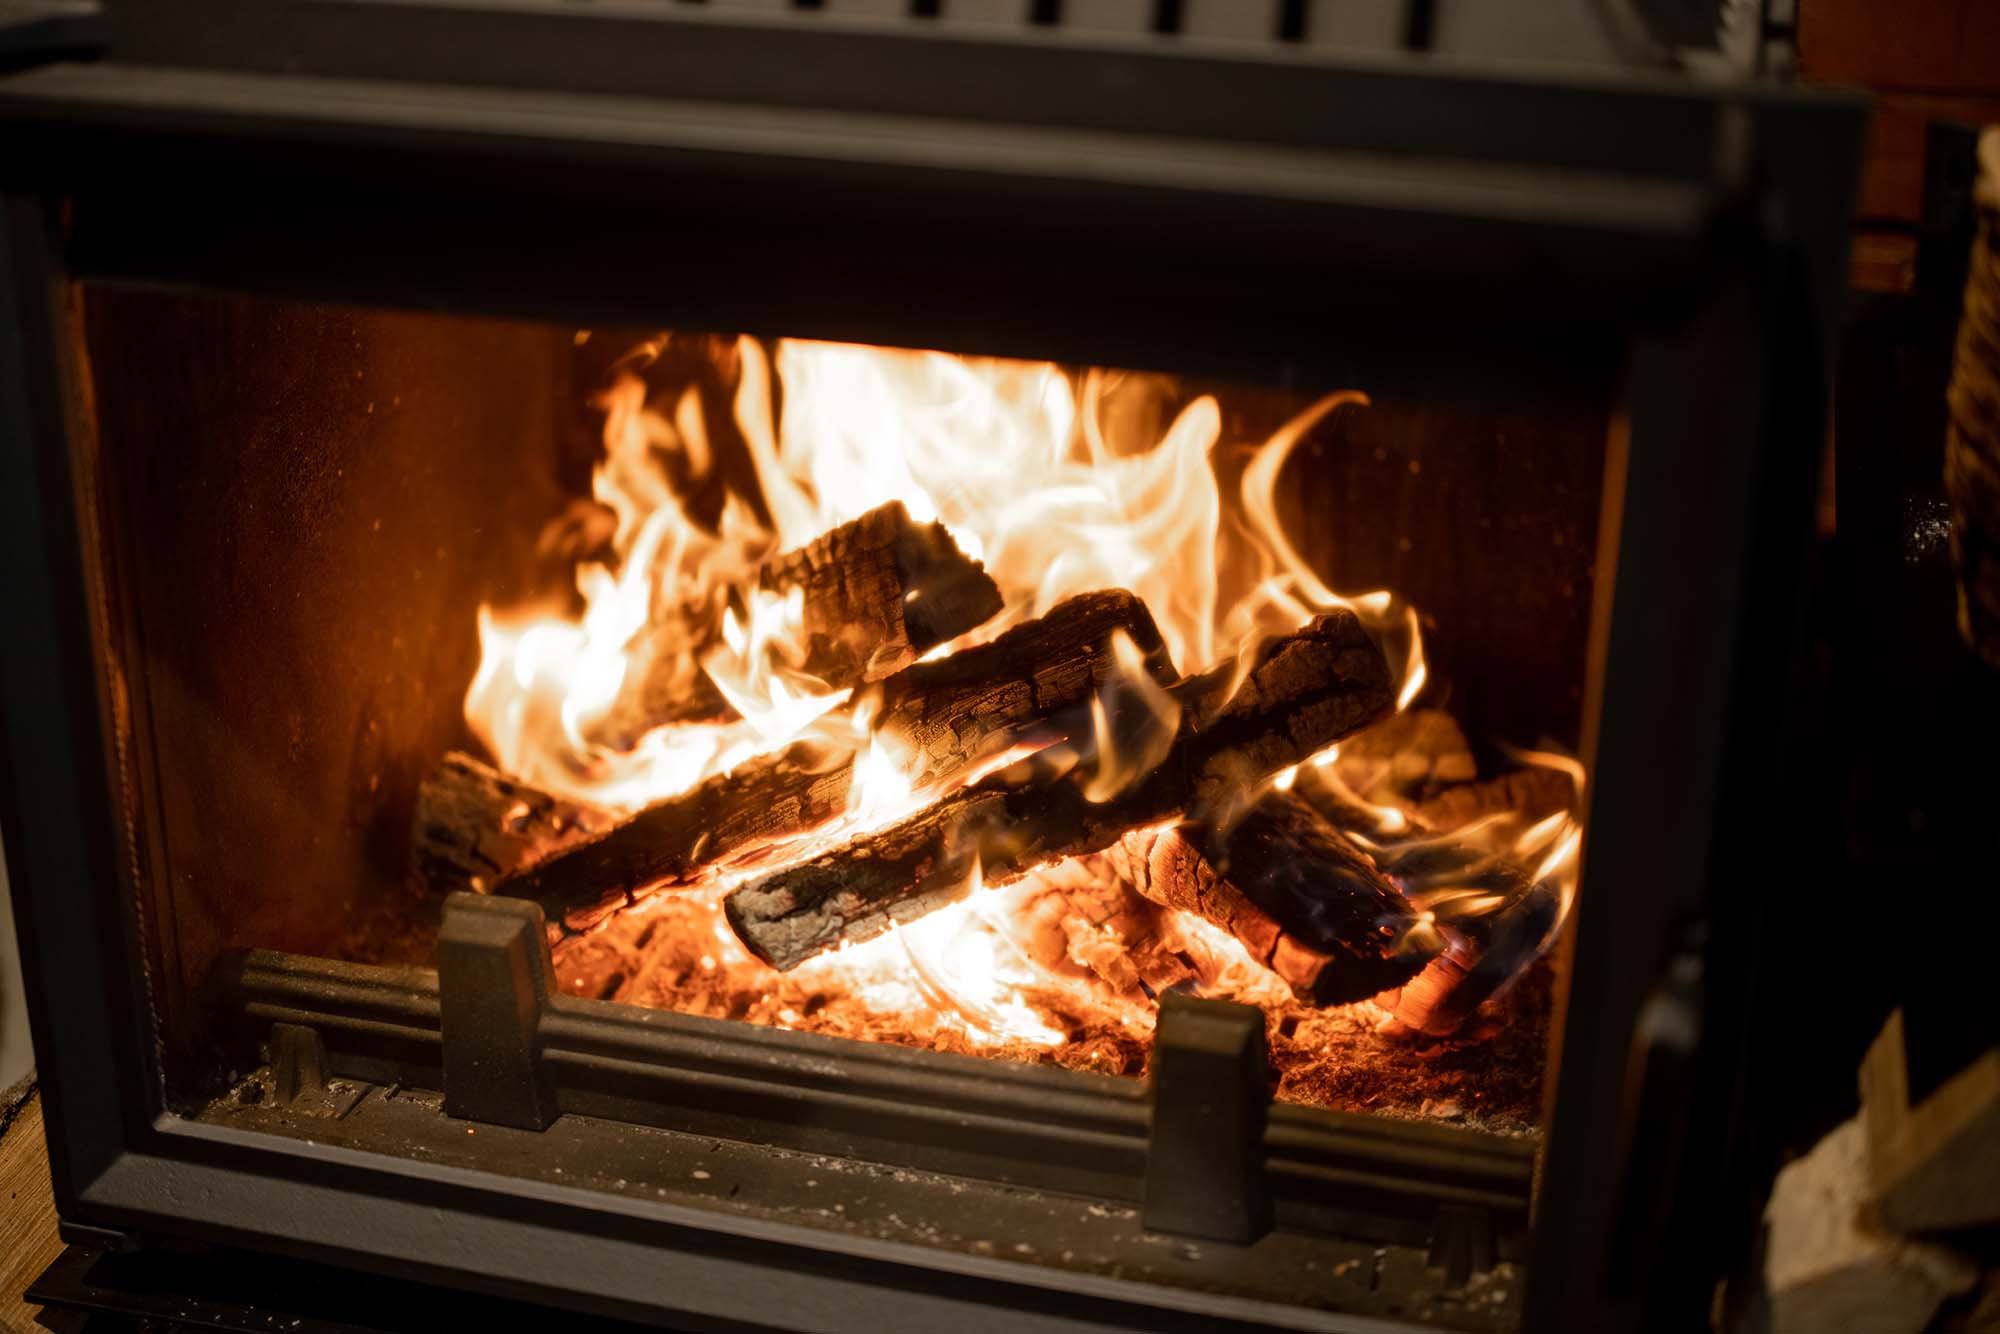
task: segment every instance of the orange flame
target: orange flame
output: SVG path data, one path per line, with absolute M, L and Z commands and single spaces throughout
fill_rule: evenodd
M 1087 801 L 1108 802 L 1150 772 L 1167 756 L 1183 714 L 1180 702 L 1153 679 L 1141 651 L 1123 629 L 1114 631 L 1110 643 L 1113 661 L 1109 679 L 1090 699 L 1094 746 L 1094 771 L 1082 790 Z

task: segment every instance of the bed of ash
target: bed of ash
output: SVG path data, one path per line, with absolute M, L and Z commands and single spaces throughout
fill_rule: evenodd
M 1265 1011 L 1275 1096 L 1309 1106 L 1471 1125 L 1500 1134 L 1537 1134 L 1561 951 L 1550 951 L 1449 1037 L 1410 1032 L 1393 1021 L 1397 993 L 1323 1009 L 1302 1004 L 1279 978 L 1249 959 L 1238 942 L 1198 918 L 1153 904 L 1106 874 L 1098 857 L 1060 862 L 1010 886 L 981 890 L 962 903 L 871 941 L 781 972 L 750 956 L 728 927 L 719 905 L 726 886 L 656 895 L 555 951 L 557 984 L 566 994 L 818 1034 L 1132 1077 L 1143 1076 L 1149 1059 L 1157 993 L 1173 988 L 1255 1004 Z M 1514 824 L 1536 818 L 1572 796 L 1566 777 L 1532 767 L 1476 782 L 1469 746 L 1446 714 L 1417 709 L 1361 734 L 1343 753 L 1340 770 L 1358 788 L 1445 828 L 1511 810 Z M 433 964 L 440 900 L 414 884 L 353 922 L 339 955 L 356 962 L 418 966 Z
M 1281 1099 L 1324 1108 L 1476 1125 L 1501 1134 L 1533 1134 L 1539 1119 L 1555 979 L 1553 958 L 1539 961 L 1453 1035 L 1441 1038 L 1401 1029 L 1392 1019 L 1395 995 L 1320 1009 L 1301 1004 L 1283 981 L 1250 959 L 1236 941 L 1198 918 L 1159 907 L 1106 875 L 1097 857 L 1067 860 L 875 939 L 781 973 L 750 956 L 726 925 L 717 891 L 660 894 L 556 952 L 557 982 L 567 994 L 842 1037 L 1134 1077 L 1145 1074 L 1158 993 L 1173 988 L 1255 1004 L 1265 1011 L 1275 1093 Z

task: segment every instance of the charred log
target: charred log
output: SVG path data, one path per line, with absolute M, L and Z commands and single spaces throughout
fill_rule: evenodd
M 485 890 L 517 866 L 544 857 L 611 828 L 617 819 L 611 811 L 587 802 L 562 797 L 518 781 L 461 752 L 450 752 L 420 787 L 413 832 L 415 873 L 421 885 L 439 894 L 460 890 Z
M 1477 766 L 1462 729 L 1450 714 L 1440 709 L 1413 709 L 1391 715 L 1343 742 L 1333 767 L 1336 775 L 1355 794 L 1373 802 L 1432 798 L 1444 789 L 1476 779 Z
M 1017 625 L 988 644 L 975 646 L 931 662 L 915 664 L 881 682 L 873 727 L 912 752 L 913 775 L 920 784 L 953 774 L 1012 745 L 1026 728 L 1058 718 L 1083 704 L 1107 681 L 1113 668 L 1112 639 L 1122 632 L 1140 652 L 1147 673 L 1162 684 L 1173 679 L 1174 669 L 1152 615 L 1141 600 L 1125 590 L 1106 590 L 1069 598 L 1039 618 Z
M 1462 924 L 1460 937 L 1400 989 L 1377 999 L 1393 1012 L 1388 1031 L 1443 1037 L 1457 1033 L 1481 1006 L 1539 956 L 1561 917 L 1561 898 L 1555 886 L 1547 881 L 1529 883 L 1523 874 L 1521 885 L 1498 912 Z
M 1162 905 L 1141 896 L 1132 882 L 1102 860 L 1106 855 L 1069 859 L 1047 867 L 1008 890 L 1006 913 L 1017 931 L 1016 942 L 1036 963 L 1058 975 L 1092 977 L 1128 999 L 1142 1000 L 1178 986 L 1207 981 L 1201 961 L 1180 948 Z
M 803 548 L 774 557 L 761 572 L 760 585 L 768 591 L 801 594 L 804 652 L 798 669 L 836 689 L 883 678 L 913 663 L 926 651 L 984 623 L 1002 609 L 1001 593 L 979 563 L 964 555 L 941 523 L 915 524 L 900 501 L 888 503 L 821 535 Z M 638 647 L 635 675 L 599 729 L 609 741 L 626 742 L 663 723 L 709 721 L 732 717 L 734 709 L 695 660 L 710 646 L 715 631 L 706 625 L 691 635 L 686 616 L 669 608 L 652 619 L 648 642 Z
M 1266 795 L 1237 826 L 1218 839 L 1193 826 L 1134 832 L 1101 855 L 1118 878 L 1154 902 L 1197 915 L 1235 937 L 1251 955 L 1289 983 L 1300 1003 L 1319 1006 L 1349 1003 L 1401 985 L 1423 965 L 1426 956 L 1405 947 L 1417 916 L 1406 899 L 1365 854 L 1306 803 L 1284 792 Z
M 828 532 L 797 551 L 777 557 L 761 574 L 766 590 L 803 592 L 804 671 L 837 687 L 878 680 L 915 662 L 924 652 L 986 622 L 1003 608 L 1001 593 L 979 563 L 965 556 L 941 523 L 914 524 L 899 500 L 882 506 Z
M 1353 614 L 1343 611 L 1319 618 L 1310 627 L 1267 644 L 1239 685 L 1233 669 L 1189 679 L 1176 688 L 1183 713 L 1163 761 L 1109 800 L 1093 801 L 1086 793 L 1095 770 L 1066 747 L 1050 748 L 1065 758 L 1037 757 L 941 801 L 903 822 L 738 889 L 725 900 L 729 922 L 753 953 L 783 970 L 843 941 L 865 940 L 964 896 L 976 875 L 989 885 L 1007 882 L 1047 862 L 1101 850 L 1135 829 L 1188 817 L 1225 828 L 1270 777 L 1387 713 L 1394 693 L 1386 663 Z
M 1337 828 L 1369 836 L 1377 865 L 1434 918 L 1445 947 L 1409 983 L 1378 998 L 1394 1014 L 1389 1031 L 1442 1037 L 1453 1033 L 1540 953 L 1561 917 L 1561 897 L 1555 885 L 1535 882 L 1531 871 L 1501 849 L 1530 825 L 1575 807 L 1577 794 L 1571 777 L 1555 768 L 1526 768 L 1481 781 L 1458 784 L 1419 801 L 1389 793 L 1387 812 L 1357 796 L 1336 765 L 1330 782 L 1327 771 L 1311 765 L 1301 771 L 1295 790 Z M 1502 817 L 1469 837 L 1453 833 L 1488 817 Z M 1344 761 L 1353 743 L 1343 743 L 1340 758 Z
M 1481 1006 L 1538 956 L 1561 920 L 1562 902 L 1559 888 L 1506 855 L 1446 837 L 1423 837 L 1382 849 L 1378 858 L 1383 870 L 1420 898 L 1436 888 L 1470 896 L 1476 910 L 1455 913 L 1449 900 L 1436 913 L 1455 939 L 1400 990 L 1379 999 L 1393 1013 L 1389 1031 L 1443 1037 L 1458 1032 Z M 1417 809 L 1442 827 L 1456 827 L 1486 816 L 1509 814 L 1508 830 L 1524 827 L 1574 805 L 1575 793 L 1569 777 L 1553 770 L 1529 769 L 1453 789 Z
M 1479 817 L 1502 812 L 1512 812 L 1517 822 L 1526 826 L 1557 812 L 1575 808 L 1576 788 L 1568 775 L 1550 768 L 1523 768 L 1490 779 L 1449 788 L 1411 807 L 1411 814 L 1426 827 L 1442 830 L 1457 828 Z
M 1111 639 L 1121 632 L 1133 641 L 1157 679 L 1172 675 L 1161 637 L 1143 602 L 1124 591 L 1107 591 L 1070 598 L 1043 617 L 1016 626 L 994 640 L 933 662 L 913 664 L 879 684 L 874 733 L 907 750 L 911 776 L 919 785 L 940 781 L 1010 747 L 1023 732 L 1087 701 L 1112 669 Z M 845 812 L 853 780 L 852 752 L 803 741 L 776 753 L 754 758 L 686 793 L 654 804 L 600 836 L 548 858 L 501 883 L 497 892 L 538 901 L 551 922 L 582 931 L 648 890 L 823 826 Z

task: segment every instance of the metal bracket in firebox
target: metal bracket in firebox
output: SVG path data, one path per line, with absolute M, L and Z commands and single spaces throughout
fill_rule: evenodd
M 459 892 L 446 901 L 438 947 L 438 981 L 443 1050 L 444 1111 L 450 1116 L 525 1129 L 543 1130 L 558 1116 L 556 1082 L 542 1059 L 540 1025 L 549 999 L 552 968 L 541 911 L 531 902 Z
M 563 996 L 550 987 L 544 928 L 534 904 L 469 895 L 447 901 L 438 970 L 371 966 L 257 950 L 227 956 L 213 981 L 232 1044 L 247 1057 L 281 1023 L 309 1028 L 324 1045 L 328 1081 L 446 1092 L 439 1109 L 457 1117 L 542 1131 L 569 1113 L 571 1138 L 600 1136 L 615 1145 L 621 1123 L 1139 1206 L 1147 1227 L 1207 1237 L 1257 1238 L 1262 1227 L 1416 1247 L 1450 1237 L 1440 1206 L 1463 1206 L 1487 1215 L 1499 1259 L 1522 1258 L 1535 1147 L 1469 1130 L 1301 1107 L 1269 1098 L 1258 1012 L 1221 1002 L 1165 998 L 1150 1088 L 1122 1078 L 777 1030 L 728 1020 Z M 387 1095 L 361 1103 L 418 1117 L 422 1104 Z M 1476 1264 L 1483 1245 L 1457 1248 Z
M 1148 1229 L 1233 1242 L 1252 1242 L 1270 1227 L 1271 1205 L 1265 1178 L 1263 1144 L 1270 1102 L 1263 1012 L 1254 1007 L 1229 1001 L 1201 1000 L 1171 992 L 1161 996 L 1150 1080 L 1151 1113 L 1145 1163 L 1142 1218 Z
M 277 1104 L 306 1115 L 344 1117 L 365 1094 L 369 1086 L 361 1081 L 329 1079 L 330 1065 L 324 1040 L 316 1029 L 300 1024 L 276 1022 L 271 1025 L 268 1048 L 271 1077 L 271 1094 Z
M 1447 1282 L 1455 1285 L 1464 1283 L 1471 1275 L 1491 1269 L 1498 1257 L 1493 1216 L 1489 1210 L 1457 1204 L 1439 1205 L 1428 1248 L 1428 1259 L 1432 1267 L 1444 1270 Z

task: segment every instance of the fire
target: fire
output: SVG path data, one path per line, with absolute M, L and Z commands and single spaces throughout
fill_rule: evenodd
M 724 350 L 736 384 L 729 423 L 709 422 L 692 386 L 653 405 L 642 372 L 663 353 L 664 337 L 633 350 L 602 397 L 604 453 L 593 474 L 592 497 L 615 521 L 607 548 L 577 564 L 574 597 L 563 605 L 481 609 L 481 665 L 465 700 L 468 721 L 503 769 L 537 785 L 627 811 L 683 791 L 752 757 L 808 739 L 853 774 L 837 836 L 884 826 L 935 799 L 918 785 L 908 739 L 880 725 L 870 689 L 838 689 L 809 670 L 801 594 L 760 585 L 764 562 L 894 499 L 919 523 L 935 521 L 994 579 L 1005 601 L 1000 613 L 961 641 L 935 646 L 932 658 L 989 638 L 1075 594 L 1123 587 L 1146 602 L 1175 665 L 1189 673 L 1233 660 L 1245 672 L 1260 636 L 1295 628 L 1332 607 L 1352 609 L 1402 668 L 1397 709 L 1418 699 L 1428 677 L 1418 612 L 1386 589 L 1346 595 L 1329 588 L 1300 553 L 1279 516 L 1279 479 L 1299 442 L 1331 413 L 1367 407 L 1362 393 L 1328 394 L 1251 449 L 1229 524 L 1215 462 L 1226 441 L 1221 406 L 1207 395 L 1176 405 L 1165 381 L 1117 371 L 787 340 L 774 353 L 747 336 Z M 669 915 L 700 937 L 699 972 L 759 980 L 774 1003 L 751 1016 L 798 1027 L 812 987 L 867 1010 L 954 1028 L 972 1043 L 1052 1045 L 1065 1037 L 1052 1015 L 1086 1013 L 1142 1037 L 1151 1029 L 1150 983 L 1118 988 L 1135 930 L 1199 990 L 1283 1003 L 1284 986 L 1227 934 L 1188 913 L 1063 923 L 1044 939 L 1023 934 L 1048 885 L 1033 875 L 1004 889 L 975 886 L 963 900 L 871 941 L 813 959 L 781 979 L 744 952 L 715 907 L 720 883 L 633 911 Z M 1107 801 L 1157 766 L 1181 721 L 1181 704 L 1148 673 L 1139 648 L 1120 635 L 1111 680 L 1091 700 L 1090 801 Z M 1536 877 L 1572 883 L 1580 828 L 1566 815 L 1520 833 L 1512 854 L 1537 863 Z M 1452 886 L 1409 886 L 1427 939 L 1466 915 L 1494 909 L 1493 896 Z M 748 455 L 757 494 L 727 492 L 714 518 L 700 518 L 689 497 L 716 479 L 724 432 Z M 632 697 L 645 680 L 674 700 L 713 698 L 716 715 L 634 727 Z M 1384 848 L 1412 832 L 1404 810 L 1346 794 Z M 1332 748 L 1276 780 L 1288 790 L 1306 773 L 1338 787 Z M 980 765 L 985 773 L 1034 751 L 1027 743 Z M 1488 852 L 1484 828 L 1454 834 Z
M 1180 704 L 1149 675 L 1139 647 L 1121 630 L 1112 635 L 1113 670 L 1110 681 L 1090 699 L 1095 771 L 1083 792 L 1092 802 L 1107 802 L 1150 772 L 1164 759 L 1183 715 Z

